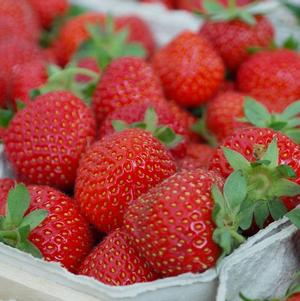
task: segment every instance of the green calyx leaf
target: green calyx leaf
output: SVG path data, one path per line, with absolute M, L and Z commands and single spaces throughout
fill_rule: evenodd
M 215 22 L 222 21 L 229 21 L 238 19 L 252 26 L 256 24 L 255 15 L 260 13 L 252 9 L 252 5 L 242 7 L 238 7 L 235 0 L 229 0 L 229 4 L 228 7 L 222 5 L 214 0 L 204 0 L 203 5 L 205 12 L 203 17 Z
M 192 125 L 192 131 L 198 134 L 208 142 L 208 144 L 212 146 L 212 147 L 216 147 L 218 144 L 217 140 L 212 133 L 210 133 L 206 126 L 205 116 L 202 116 L 204 117 L 198 119 L 197 122 Z
M 72 92 L 75 95 L 80 98 L 89 106 L 91 102 L 91 98 L 97 83 L 98 83 L 100 76 L 99 74 L 86 68 L 74 67 L 72 62 L 64 69 L 54 65 L 49 65 L 47 69 L 49 77 L 46 84 L 37 89 L 32 90 L 30 94 L 31 98 L 33 99 L 38 96 L 53 91 L 61 91 L 63 90 Z M 75 80 L 77 75 L 83 75 L 88 76 L 91 80 L 85 83 L 81 83 Z
M 297 41 L 292 35 L 288 37 L 283 43 L 283 48 L 297 51 L 299 48 L 299 41 Z
M 242 119 L 243 122 L 247 122 L 261 128 L 271 128 L 275 130 L 281 132 L 289 137 L 297 143 L 300 143 L 300 117 L 298 117 L 300 113 L 300 101 L 296 101 L 286 108 L 282 113 L 278 114 L 273 114 L 269 113 L 265 106 L 250 97 L 245 97 L 244 108 L 244 112 L 245 118 Z
M 0 126 L 4 128 L 7 128 L 8 127 L 10 122 L 14 115 L 13 111 L 8 109 L 0 109 Z
M 129 56 L 134 56 L 144 58 L 146 57 L 146 51 L 142 45 L 138 43 L 133 43 L 128 41 L 129 31 L 127 28 L 120 30 L 116 30 L 114 20 L 112 16 L 108 15 L 106 19 L 105 24 L 87 24 L 86 28 L 90 36 L 90 39 L 83 43 L 75 55 L 75 57 L 83 57 L 88 56 L 96 58 L 101 70 L 105 70 L 105 69 L 111 62 L 111 61 L 120 57 Z
M 28 209 L 30 204 L 30 196 L 28 191 L 26 187 L 22 184 L 18 184 L 9 191 L 7 199 L 7 207 L 5 216 L 1 216 L 0 221 L 0 241 L 6 244 L 24 251 L 29 253 L 37 257 L 42 257 L 40 252 L 28 239 L 30 232 L 43 222 L 46 217 L 47 217 L 48 213 L 46 210 L 37 210 L 33 211 L 26 215 Z
M 130 124 L 128 124 L 121 120 L 116 120 L 112 121 L 113 128 L 118 132 L 122 131 L 129 128 L 140 128 L 146 130 L 150 132 L 168 148 L 171 149 L 175 147 L 182 142 L 183 138 L 181 135 L 177 135 L 174 130 L 169 127 L 164 125 L 160 125 L 159 122 L 158 117 L 153 107 L 149 107 L 146 111 L 144 116 L 144 120 Z
M 214 241 L 222 248 L 223 252 L 221 258 L 229 254 L 246 240 L 240 233 L 239 225 L 240 221 L 238 217 L 242 205 L 246 198 L 247 192 L 247 188 L 245 179 L 240 171 L 234 171 L 227 179 L 224 185 L 223 195 L 217 185 L 213 185 L 212 190 L 212 196 L 215 202 L 215 206 L 213 212 L 213 219 L 217 227 L 213 235 Z
M 298 228 L 300 229 L 300 208 L 296 208 L 292 210 L 286 214 L 287 218 Z

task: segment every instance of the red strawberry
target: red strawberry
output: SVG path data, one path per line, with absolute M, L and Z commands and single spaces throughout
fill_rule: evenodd
M 163 97 L 162 90 L 158 79 L 154 73 L 150 65 L 148 65 L 143 59 L 132 57 L 125 57 L 114 60 L 108 67 L 104 73 L 97 87 L 93 96 L 93 108 L 95 112 L 96 118 L 99 125 L 103 122 L 107 115 L 118 108 L 127 104 L 138 102 L 160 102 Z
M 95 225 L 99 231 L 108 232 L 122 225 L 123 223 L 123 215 L 129 203 L 166 178 L 172 175 L 176 170 L 175 164 L 170 154 L 161 143 L 148 132 L 137 128 L 127 130 L 107 136 L 97 142 L 84 154 L 77 172 L 77 177 L 75 187 L 75 198 L 80 206 L 83 213 L 91 223 Z
M 28 37 L 28 35 L 23 29 L 14 19 L 14 18 L 7 16 L 2 16 L 1 14 L 0 23 L 0 40 L 4 38 L 6 38 L 10 36 L 20 36 L 25 39 L 31 41 L 32 41 L 32 37 Z
M 88 69 L 95 72 L 99 74 L 101 73 L 101 71 L 95 59 L 91 57 L 83 57 L 79 59 L 76 65 L 77 65 L 77 67 Z M 85 75 L 77 75 L 76 77 L 76 81 L 82 83 L 90 82 L 91 78 Z
M 28 63 L 35 60 L 43 60 L 43 55 L 40 49 L 34 44 L 24 39 L 19 36 L 12 36 L 7 38 L 0 41 L 0 55 L 3 58 L 0 62 L 0 76 L 6 81 L 7 89 L 9 88 L 10 83 L 14 68 L 21 64 Z
M 14 233 L 22 230 L 22 236 L 13 236 L 0 233 L 3 239 L 2 241 L 7 244 L 37 256 L 43 256 L 45 260 L 58 262 L 73 273 L 78 266 L 91 249 L 93 241 L 90 229 L 88 224 L 83 218 L 72 199 L 60 192 L 52 188 L 44 186 L 29 186 L 27 190 L 23 184 L 17 186 L 9 192 L 7 200 L 9 204 L 6 211 L 6 216 L 1 226 L 1 230 Z M 7 187 L 4 187 L 4 191 L 0 194 L 7 194 Z M 6 223 L 6 219 L 11 220 L 13 217 L 13 223 Z M 23 229 L 28 225 L 27 230 Z
M 110 233 L 85 259 L 79 269 L 78 274 L 89 276 L 94 278 L 106 284 L 118 286 L 134 284 L 134 283 L 152 281 L 158 277 L 151 270 L 148 264 L 140 257 L 137 254 L 130 244 L 130 239 L 125 231 L 117 229 Z
M 154 67 L 161 79 L 167 97 L 174 100 L 181 105 L 189 107 L 196 107 L 216 94 L 224 79 L 224 67 L 222 61 L 206 40 L 199 36 L 191 32 L 183 32 L 167 45 L 158 51 L 154 57 L 153 62 Z
M 274 30 L 270 21 L 266 17 L 260 16 L 255 17 L 255 24 L 249 24 L 244 21 L 239 19 L 228 20 L 215 22 L 214 20 L 205 22 L 199 33 L 204 36 L 214 45 L 215 49 L 219 52 L 227 67 L 232 71 L 236 71 L 241 64 L 249 57 L 249 49 L 256 47 L 268 47 L 271 43 L 274 37 Z
M 13 188 L 15 185 L 15 180 L 7 178 L 2 178 L 4 179 L 0 179 L 0 216 L 1 216 L 5 215 L 6 209 L 6 202 L 8 193 L 12 187 Z
M 187 10 L 192 12 L 193 11 L 198 10 L 203 11 L 203 0 L 177 0 L 177 2 L 178 8 Z M 241 6 L 253 2 L 250 0 L 238 0 L 236 1 L 239 6 Z M 218 0 L 218 2 L 222 4 L 227 6 L 229 1 L 227 0 Z
M 187 272 L 202 272 L 214 266 L 220 254 L 219 248 L 214 242 L 212 236 L 215 229 L 212 219 L 212 211 L 214 203 L 211 197 L 211 188 L 214 183 L 222 186 L 222 180 L 216 173 L 207 171 L 200 169 L 190 171 L 182 171 L 167 179 L 140 197 L 130 205 L 125 217 L 125 229 L 133 239 L 137 251 L 141 253 L 150 264 L 155 271 L 165 276 L 173 276 Z
M 300 301 L 300 293 L 298 293 L 292 296 L 285 300 L 288 301 Z
M 80 15 L 69 20 L 65 23 L 61 30 L 56 42 L 54 46 L 56 55 L 58 60 L 61 65 L 65 65 L 76 51 L 81 44 L 89 38 L 89 35 L 87 29 L 87 24 L 96 24 L 103 25 L 105 21 L 105 16 L 100 13 L 87 13 Z
M 144 20 L 137 16 L 131 15 L 133 16 L 126 16 L 120 17 L 116 19 L 116 28 L 117 30 L 126 28 L 129 30 L 129 34 L 128 38 L 129 42 L 134 42 L 141 43 L 143 47 L 147 50 L 147 56 L 151 56 L 154 52 L 156 45 L 153 34 L 151 31 L 150 27 L 148 25 Z
M 38 98 L 16 114 L 10 123 L 4 138 L 5 151 L 19 179 L 27 183 L 35 184 L 50 185 L 65 190 L 71 190 L 75 180 L 76 172 L 81 155 L 89 144 L 93 141 L 95 133 L 95 122 L 91 111 L 80 99 L 68 92 L 51 92 L 38 97 Z
M 275 195 L 277 199 L 279 192 L 274 192 L 272 188 L 280 187 L 275 182 L 281 178 L 281 171 L 279 174 L 276 168 L 279 165 L 285 165 L 293 169 L 295 176 L 293 182 L 300 184 L 300 149 L 296 143 L 284 135 L 271 129 L 263 128 L 246 128 L 238 130 L 232 135 L 223 140 L 222 146 L 239 153 L 251 162 L 255 162 L 258 160 L 262 160 L 263 156 L 266 152 L 267 148 L 274 138 L 277 138 L 278 151 L 279 153 L 278 162 L 274 162 L 274 166 L 264 166 L 268 164 L 263 162 L 254 164 L 252 168 L 244 172 L 249 173 L 249 185 L 253 184 L 257 185 L 256 180 L 261 179 L 261 186 L 252 192 L 253 199 L 259 198 L 263 199 L 267 197 L 269 200 L 273 200 Z M 220 173 L 225 179 L 232 173 L 233 169 L 228 162 L 228 157 L 224 157 L 224 152 L 221 147 L 218 147 L 209 164 L 209 169 Z M 283 199 L 286 207 L 290 210 L 299 204 L 300 204 L 300 196 L 291 195 L 291 197 Z M 234 164 L 235 166 L 240 165 L 241 170 L 245 165 L 239 162 Z M 282 194 L 279 196 L 287 196 L 289 195 Z M 261 167 L 256 169 L 256 166 Z
M 11 98 L 13 103 L 13 107 L 15 107 L 15 102 L 18 100 L 26 104 L 30 104 L 31 100 L 30 94 L 31 90 L 35 89 L 41 86 L 46 83 L 48 75 L 47 74 L 45 64 L 41 61 L 31 61 L 33 62 L 23 64 L 15 67 L 12 77 Z
M 240 67 L 237 78 L 238 86 L 241 91 L 269 103 L 271 107 L 280 105 L 284 108 L 296 100 L 300 99 L 300 55 L 293 51 L 285 49 L 278 49 L 280 50 L 260 52 L 254 55 Z
M 0 108 L 4 108 L 6 107 L 7 91 L 8 93 L 7 88 L 7 84 L 4 78 L 2 77 L 1 76 L 1 71 L 0 73 Z
M 187 152 L 185 157 L 177 162 L 179 167 L 182 169 L 186 169 L 191 170 L 199 168 L 204 168 L 208 167 L 208 164 L 211 158 L 214 153 L 214 149 L 208 145 L 204 144 L 195 143 L 191 143 L 187 145 Z
M 175 2 L 177 1 L 173 0 L 141 0 L 142 3 L 158 3 L 162 4 L 168 8 L 173 9 L 175 8 Z
M 229 135 L 233 133 L 235 129 L 244 126 L 244 123 L 238 121 L 238 118 L 244 117 L 244 102 L 245 96 L 238 92 L 225 92 L 224 94 L 220 93 L 217 97 L 212 100 L 208 102 L 205 118 L 206 124 L 207 129 L 216 137 L 218 141 L 221 141 Z
M 55 19 L 62 16 L 66 13 L 69 8 L 69 5 L 68 0 L 49 0 L 45 1 L 35 0 L 27 0 L 36 14 L 38 18 L 41 25 L 46 28 L 49 28 L 52 24 Z
M 10 23 L 15 23 L 23 32 L 21 36 L 32 41 L 37 41 L 39 37 L 40 31 L 37 18 L 35 14 L 30 6 L 26 0 L 18 0 L 17 5 L 14 0 L 1 0 L 0 5 L 0 20 L 5 19 L 6 20 L 11 19 Z M 11 31 L 10 35 L 14 33 L 16 31 Z M 15 28 L 17 27 L 11 25 Z

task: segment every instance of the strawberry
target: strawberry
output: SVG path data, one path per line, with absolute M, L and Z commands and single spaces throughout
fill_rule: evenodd
M 39 23 L 45 28 L 49 28 L 52 24 L 55 19 L 64 15 L 65 15 L 69 8 L 69 5 L 68 0 L 49 0 L 45 1 L 35 0 L 27 0 L 36 14 L 39 20 Z
M 239 128 L 246 125 L 238 120 L 238 118 L 244 117 L 244 95 L 238 92 L 231 92 L 221 93 L 207 104 L 207 109 L 205 115 L 205 120 L 207 129 L 216 137 L 218 141 L 221 141 L 228 136 L 234 132 L 236 128 Z
M 118 108 L 127 104 L 138 102 L 162 102 L 163 95 L 159 80 L 154 73 L 150 65 L 140 58 L 130 57 L 124 57 L 115 60 L 108 66 L 96 88 L 93 98 L 93 103 L 92 103 L 98 124 L 99 126 L 103 122 L 107 115 Z
M 77 67 L 82 68 L 84 68 L 95 72 L 99 74 L 101 73 L 101 71 L 95 59 L 91 57 L 83 57 L 77 60 Z M 89 76 L 85 75 L 80 75 L 80 74 L 76 76 L 76 81 L 81 83 L 85 83 L 91 80 L 91 79 Z
M 158 103 L 142 102 L 130 104 L 119 108 L 107 116 L 99 131 L 100 138 L 115 132 L 117 130 L 133 127 L 137 127 L 145 129 L 153 133 L 153 135 L 164 143 L 165 141 L 164 136 L 160 139 L 163 130 L 167 127 L 173 131 L 175 136 L 176 135 L 180 136 L 180 141 L 174 146 L 172 140 L 172 145 L 170 145 L 170 150 L 174 157 L 179 158 L 184 157 L 186 150 L 186 143 L 188 139 L 188 133 L 185 128 L 182 127 L 180 122 L 175 117 L 169 109 L 167 102 L 162 101 Z M 114 127 L 117 121 L 119 127 Z
M 13 71 L 12 78 L 11 97 L 14 109 L 16 106 L 16 101 L 20 101 L 28 105 L 31 101 L 30 93 L 33 89 L 37 88 L 46 83 L 48 75 L 46 71 L 45 65 L 42 61 L 34 61 L 20 65 L 16 66 Z
M 136 252 L 130 244 L 130 239 L 125 231 L 120 229 L 117 229 L 112 232 L 96 247 L 92 251 L 86 258 L 81 265 L 78 271 L 78 274 L 92 277 L 106 284 L 117 286 L 128 285 L 140 282 L 154 281 L 157 277 L 156 274 L 152 272 L 149 266 L 142 258 L 138 256 Z
M 205 144 L 195 143 L 191 143 L 187 145 L 187 147 L 186 156 L 182 159 L 177 161 L 177 163 L 180 168 L 180 169 L 184 169 L 191 170 L 199 168 L 204 168 L 208 167 L 208 162 L 209 164 L 210 159 L 214 153 L 214 149 L 210 146 Z
M 32 37 L 29 37 L 25 30 L 25 33 L 23 29 L 19 24 L 15 22 L 14 18 L 7 16 L 1 16 L 0 21 L 0 40 L 4 38 L 6 38 L 10 36 L 20 36 L 26 40 L 32 41 Z
M 201 35 L 206 37 L 220 54 L 226 65 L 230 71 L 235 72 L 238 68 L 249 56 L 249 49 L 256 47 L 262 48 L 270 46 L 274 38 L 274 29 L 270 21 L 265 16 L 254 16 L 252 12 L 248 12 L 248 7 L 239 9 L 234 6 L 227 9 L 220 5 L 219 9 L 211 8 L 207 0 L 206 4 L 208 20 L 204 24 L 199 31 Z M 249 5 L 249 10 L 252 8 Z
M 218 147 L 209 164 L 209 169 L 218 172 L 226 179 L 234 170 L 239 169 L 243 171 L 244 175 L 248 180 L 247 184 L 249 188 L 248 197 L 254 204 L 257 200 L 261 201 L 261 206 L 264 206 L 264 216 L 257 222 L 261 228 L 268 217 L 269 209 L 265 208 L 266 204 L 270 208 L 271 214 L 274 219 L 278 218 L 276 211 L 286 213 L 286 210 L 278 200 L 280 196 L 283 201 L 285 206 L 289 211 L 300 203 L 300 189 L 298 188 L 300 181 L 300 168 L 299 163 L 300 149 L 297 144 L 286 136 L 271 129 L 253 127 L 249 128 L 239 129 L 232 135 L 223 140 L 222 146 Z M 286 178 L 293 180 L 289 182 Z
M 191 32 L 185 31 L 156 53 L 153 59 L 153 66 L 160 77 L 167 97 L 186 107 L 196 107 L 203 103 L 216 94 L 224 79 L 224 67 L 220 58 L 210 45 L 207 40 Z
M 139 2 L 146 3 L 157 3 L 161 4 L 170 9 L 174 9 L 176 4 L 174 3 L 177 1 L 173 0 L 142 0 Z
M 135 128 L 122 131 L 105 137 L 91 146 L 83 156 L 78 169 L 75 187 L 75 198 L 87 219 L 101 231 L 108 232 L 123 225 L 123 215 L 129 203 L 148 190 L 159 183 L 164 179 L 172 175 L 176 170 L 175 163 L 172 157 L 162 144 L 147 131 Z
M 20 28 L 23 32 L 21 36 L 29 40 L 34 41 L 38 41 L 40 30 L 37 18 L 35 14 L 30 6 L 26 0 L 18 0 L 17 6 L 14 0 L 1 0 L 0 5 L 0 20 L 5 18 L 10 24 L 14 23 L 18 28 L 18 33 Z M 10 35 L 14 33 L 16 31 L 11 31 Z M 12 28 L 10 26 L 6 29 Z M 16 28 L 13 24 L 12 26 Z
M 89 34 L 87 28 L 87 24 L 96 24 L 103 25 L 105 22 L 105 16 L 100 13 L 85 13 L 71 19 L 67 21 L 61 29 L 58 37 L 56 42 L 54 46 L 55 52 L 57 56 L 58 61 L 61 65 L 65 65 L 70 59 L 82 43 L 89 38 Z
M 37 60 L 43 60 L 43 55 L 40 49 L 33 43 L 26 40 L 19 36 L 13 36 L 0 40 L 0 56 L 6 59 L 0 60 L 0 76 L 5 80 L 6 84 L 7 94 L 9 92 L 13 71 L 18 65 L 31 62 Z
M 300 55 L 293 51 L 285 49 L 279 49 L 277 50 L 260 52 L 254 55 L 240 67 L 237 77 L 238 86 L 241 91 L 254 97 L 254 98 L 264 100 L 264 103 L 269 102 L 270 106 L 280 106 L 284 108 L 296 100 L 300 99 Z
M 147 52 L 147 56 L 149 56 L 153 55 L 156 45 L 153 34 L 150 28 L 146 22 L 141 18 L 137 16 L 133 15 L 131 16 L 125 16 L 116 18 L 116 30 L 120 30 L 126 28 L 127 28 L 129 32 L 128 41 L 131 42 L 136 42 L 141 43 L 144 48 L 145 48 Z
M 45 260 L 58 262 L 73 273 L 78 266 L 91 249 L 93 241 L 90 229 L 88 224 L 83 218 L 72 199 L 60 192 L 52 188 L 44 186 L 29 186 L 28 190 L 23 184 L 19 184 L 10 190 L 7 197 L 6 216 L 2 216 L 2 222 L 0 228 L 0 233 L 1 241 L 11 246 L 32 254 L 37 257 L 43 257 Z M 7 194 L 7 186 L 4 186 L 4 190 L 0 194 Z
M 6 209 L 6 204 L 7 196 L 11 188 L 13 188 L 15 185 L 15 180 L 7 178 L 2 178 L 4 179 L 0 179 L 0 216 L 1 216 L 5 215 Z
M 4 108 L 6 107 L 7 91 L 8 93 L 7 88 L 7 84 L 4 78 L 2 77 L 1 76 L 1 71 L 0 73 L 0 108 Z
M 203 0 L 177 0 L 177 4 L 179 9 L 184 9 L 192 12 L 196 10 L 204 11 L 203 10 Z M 241 6 L 252 2 L 251 0 L 237 0 L 237 5 Z M 217 2 L 221 3 L 220 4 L 228 6 L 228 4 L 229 0 L 218 0 Z
M 48 185 L 64 190 L 71 190 L 75 180 L 76 172 L 81 155 L 93 140 L 95 133 L 95 123 L 92 112 L 81 100 L 70 93 L 65 91 L 48 93 L 39 97 L 16 114 L 11 121 L 6 132 L 4 139 L 5 150 L 8 158 L 11 163 L 18 178 L 26 183 Z
M 202 272 L 214 266 L 220 254 L 220 249 L 213 240 L 212 236 L 215 228 L 212 218 L 212 211 L 214 203 L 211 197 L 211 189 L 214 182 L 222 186 L 222 180 L 216 173 L 207 171 L 200 169 L 189 171 L 182 171 L 177 173 L 152 189 L 146 194 L 143 195 L 131 204 L 125 216 L 125 228 L 127 232 L 132 238 L 137 251 L 147 260 L 155 271 L 164 276 L 173 276 L 187 272 Z

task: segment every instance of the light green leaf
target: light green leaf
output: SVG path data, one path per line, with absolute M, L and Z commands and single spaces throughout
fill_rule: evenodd
M 112 125 L 114 129 L 116 132 L 120 132 L 126 129 L 129 129 L 130 127 L 127 123 L 121 120 L 113 120 L 112 123 Z
M 213 13 L 213 14 L 220 11 L 224 10 L 224 6 L 223 6 L 219 3 L 217 1 L 211 0 L 204 0 L 203 2 L 203 6 L 206 13 L 210 14 Z
M 44 221 L 48 214 L 48 211 L 46 210 L 37 210 L 33 211 L 24 217 L 24 218 L 21 224 L 20 223 L 20 227 L 29 226 L 31 231 L 39 225 Z
M 146 130 L 147 130 L 153 133 L 157 128 L 158 124 L 158 117 L 153 107 L 149 107 L 146 111 L 145 113 L 144 122 L 146 125 Z
M 279 150 L 277 144 L 277 140 L 275 137 L 270 144 L 269 144 L 267 149 L 265 153 L 261 159 L 261 160 L 266 161 L 270 161 L 269 167 L 272 168 L 276 168 L 274 167 L 278 166 L 279 156 Z
M 286 216 L 296 227 L 300 229 L 300 208 L 296 208 L 286 214 Z
M 225 157 L 230 165 L 234 170 L 245 170 L 251 167 L 251 165 L 248 160 L 239 153 L 226 147 L 222 147 L 223 152 Z
M 269 210 L 271 215 L 274 220 L 278 220 L 282 218 L 287 212 L 287 210 L 285 206 L 281 200 L 279 199 L 275 199 L 268 202 L 268 204 Z
M 268 125 L 271 121 L 271 116 L 265 107 L 261 104 L 252 98 L 250 97 L 245 97 L 244 108 L 244 112 L 247 119 L 255 126 L 265 128 L 263 127 L 268 127 Z
M 259 227 L 260 229 L 264 228 L 264 224 L 266 221 L 269 215 L 269 209 L 267 203 L 268 202 L 258 201 L 256 204 L 254 211 L 254 216 L 256 223 Z
M 298 116 L 296 115 L 300 114 L 300 100 L 294 102 L 286 108 L 282 114 L 279 115 L 283 118 L 285 119 L 283 120 L 288 120 L 293 117 Z
M 274 183 L 272 187 L 272 195 L 276 196 L 274 197 L 291 196 L 295 196 L 300 194 L 300 185 L 296 183 L 283 178 L 282 178 L 274 182 Z

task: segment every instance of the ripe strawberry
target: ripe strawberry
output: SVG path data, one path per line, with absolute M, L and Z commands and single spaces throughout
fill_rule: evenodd
M 8 158 L 11 163 L 18 178 L 26 183 L 48 185 L 64 190 L 71 190 L 75 180 L 76 172 L 81 155 L 93 140 L 95 135 L 95 122 L 91 111 L 81 100 L 70 93 L 62 91 L 63 92 L 51 92 L 44 95 L 40 96 L 21 111 L 16 114 L 10 123 L 5 135 L 4 140 L 5 150 Z
M 55 19 L 62 16 L 66 14 L 67 10 L 69 9 L 69 5 L 68 0 L 49 0 L 45 1 L 35 0 L 27 0 L 36 14 L 39 20 L 39 23 L 45 28 L 49 28 L 52 24 Z
M 166 178 L 172 175 L 176 170 L 175 163 L 169 153 L 162 144 L 147 131 L 136 128 L 127 130 L 107 136 L 90 147 L 83 156 L 78 169 L 75 187 L 75 198 L 87 219 L 101 231 L 108 232 L 123 225 L 123 215 L 129 203 Z
M 163 95 L 159 80 L 154 73 L 150 65 L 140 58 L 130 57 L 124 57 L 115 60 L 108 66 L 95 90 L 93 97 L 93 107 L 98 124 L 99 126 L 103 122 L 107 115 L 118 108 L 127 104 L 138 102 L 158 102 L 162 101 Z
M 249 187 L 253 184 L 250 196 L 254 200 L 258 199 L 262 200 L 266 199 L 272 202 L 273 198 L 283 197 L 284 203 L 288 210 L 292 209 L 300 203 L 300 195 L 279 193 L 276 189 L 280 187 L 281 183 L 277 184 L 276 180 L 281 180 L 281 176 L 287 176 L 284 170 L 279 171 L 282 167 L 276 168 L 282 165 L 287 166 L 282 169 L 288 170 L 292 169 L 294 172 L 289 172 L 287 177 L 292 179 L 294 183 L 300 183 L 300 167 L 299 163 L 300 153 L 300 149 L 296 143 L 284 135 L 271 129 L 263 128 L 254 128 L 248 128 L 240 129 L 230 136 L 224 139 L 221 146 L 217 148 L 215 153 L 211 159 L 209 169 L 220 173 L 225 179 L 232 173 L 233 169 L 231 166 L 239 167 L 239 169 L 243 169 L 251 163 L 243 163 L 237 160 L 237 154 L 235 157 L 236 163 L 232 162 L 228 163 L 228 156 L 225 157 L 222 146 L 239 153 L 248 160 L 253 163 L 252 168 L 248 169 L 244 172 L 248 175 Z M 268 164 L 271 159 L 263 159 L 265 154 L 267 154 L 267 148 L 273 139 L 277 139 L 278 150 L 278 161 Z M 276 159 L 277 157 L 274 155 L 271 160 Z M 261 185 L 255 189 L 256 185 Z M 297 186 L 294 191 L 298 191 Z M 292 181 L 290 185 L 293 186 Z
M 238 68 L 249 56 L 249 48 L 259 47 L 263 48 L 269 46 L 273 40 L 274 36 L 274 29 L 270 21 L 265 16 L 257 16 L 255 19 L 255 24 L 250 24 L 238 18 L 234 19 L 221 21 L 206 21 L 200 30 L 200 34 L 205 37 L 213 44 L 215 48 L 220 54 L 226 65 L 231 71 L 235 72 Z
M 177 0 L 177 4 L 179 9 L 184 9 L 192 12 L 193 11 L 198 10 L 203 11 L 203 0 Z M 250 0 L 237 0 L 237 5 L 241 6 L 253 2 Z M 228 6 L 228 0 L 218 0 L 218 1 L 220 4 Z
M 45 65 L 42 61 L 34 61 L 16 66 L 13 71 L 12 78 L 11 96 L 12 104 L 15 109 L 16 105 L 16 101 L 20 101 L 26 104 L 30 104 L 31 100 L 30 94 L 31 90 L 35 89 L 46 83 L 48 75 L 47 74 Z
M 21 64 L 28 63 L 35 60 L 43 60 L 43 55 L 40 49 L 34 44 L 24 39 L 19 36 L 11 36 L 0 41 L 0 56 L 4 58 L 0 62 L 0 74 L 2 78 L 6 81 L 7 89 L 9 89 L 9 87 L 14 68 Z
M 177 162 L 178 165 L 180 169 L 184 169 L 191 170 L 199 168 L 207 168 L 209 162 L 211 158 L 214 153 L 214 149 L 210 146 L 205 144 L 195 143 L 191 143 L 187 145 L 187 147 L 186 156 L 182 159 Z
M 23 32 L 21 36 L 32 41 L 37 41 L 39 37 L 40 30 L 37 18 L 35 14 L 30 6 L 26 0 L 18 0 L 17 6 L 14 0 L 1 0 L 0 5 L 0 19 L 5 18 L 6 20 L 10 19 L 12 20 L 8 22 L 14 22 Z M 10 32 L 10 35 L 14 33 L 14 32 Z
M 7 16 L 1 16 L 0 21 L 0 40 L 4 38 L 6 38 L 10 36 L 20 36 L 25 39 L 31 41 L 32 41 L 32 37 L 28 37 L 28 35 L 19 24 L 15 22 L 14 18 Z
M 6 107 L 7 91 L 8 93 L 7 88 L 7 84 L 5 80 L 1 75 L 1 71 L 0 74 L 0 108 L 4 108 Z
M 222 180 L 216 173 L 207 171 L 200 169 L 189 171 L 182 171 L 167 179 L 134 201 L 130 206 L 125 216 L 125 229 L 132 238 L 136 248 L 150 264 L 154 270 L 164 276 L 173 276 L 187 272 L 202 272 L 214 266 L 220 254 L 220 249 L 214 242 L 212 236 L 215 229 L 212 219 L 212 211 L 214 203 L 211 197 L 211 188 L 214 183 L 222 186 Z
M 254 55 L 240 67 L 237 77 L 238 86 L 241 91 L 254 97 L 254 98 L 263 100 L 269 102 L 270 106 L 279 105 L 285 107 L 300 98 L 300 55 L 293 51 L 285 49 L 280 49 L 278 50 L 261 52 Z
M 125 231 L 120 229 L 117 229 L 112 232 L 95 248 L 92 251 L 83 262 L 79 269 L 78 274 L 92 277 L 106 284 L 118 286 L 134 284 L 134 283 L 152 281 L 157 279 L 157 275 L 152 272 L 148 264 L 140 257 L 137 254 L 130 244 L 130 239 Z
M 285 300 L 288 301 L 300 301 L 300 293 L 298 293 L 292 296 Z
M 116 18 L 116 30 L 127 28 L 129 31 L 128 41 L 131 42 L 136 42 L 141 43 L 143 47 L 147 50 L 147 57 L 152 56 L 156 47 L 156 45 L 154 37 L 152 32 L 150 28 L 146 22 L 138 16 L 133 15 L 131 16 L 125 16 Z
M 61 65 L 65 65 L 76 51 L 81 44 L 89 38 L 89 35 L 87 29 L 87 24 L 96 24 L 103 25 L 105 21 L 105 16 L 100 13 L 85 13 L 71 19 L 66 22 L 62 28 L 57 39 L 54 46 L 55 52 L 57 56 L 58 61 Z
M 220 93 L 217 97 L 212 100 L 208 102 L 205 116 L 206 126 L 209 131 L 216 137 L 218 141 L 222 141 L 225 138 L 230 135 L 238 128 L 246 125 L 237 119 L 244 117 L 244 102 L 245 96 L 238 92 L 226 92 L 224 93 Z
M 29 186 L 27 190 L 24 185 L 20 184 L 8 192 L 6 214 L 0 227 L 0 233 L 1 241 L 9 245 L 30 253 L 35 256 L 39 257 L 43 256 L 45 260 L 58 262 L 72 272 L 75 272 L 77 267 L 88 253 L 92 247 L 93 240 L 89 226 L 80 213 L 72 199 L 60 192 L 52 188 L 44 186 Z M 4 187 L 5 191 L 1 191 L 1 194 L 7 194 L 7 187 Z M 16 236 L 11 235 L 18 232 L 23 234 Z
M 1 216 L 5 215 L 6 211 L 6 202 L 8 193 L 12 187 L 13 188 L 15 185 L 15 180 L 7 178 L 2 178 L 4 179 L 0 179 L 0 216 Z
M 175 2 L 177 1 L 173 0 L 142 0 L 139 2 L 146 3 L 159 3 L 170 9 L 174 9 L 176 5 Z
M 205 39 L 191 32 L 183 32 L 167 45 L 158 51 L 155 55 L 153 61 L 153 66 L 160 77 L 167 97 L 186 107 L 196 107 L 216 94 L 224 79 L 224 67 L 220 58 Z

